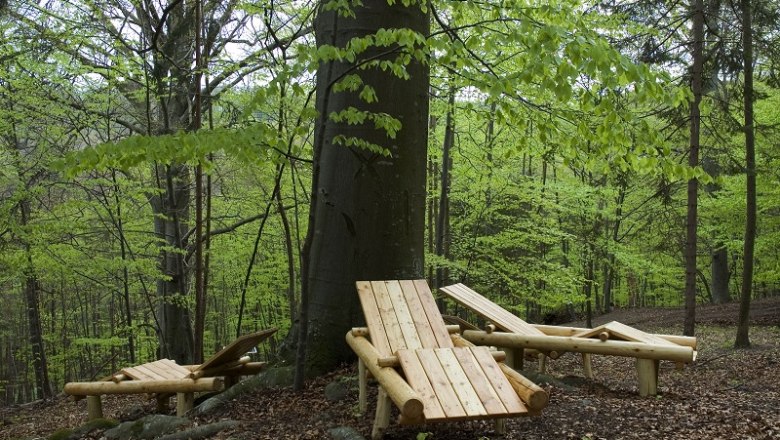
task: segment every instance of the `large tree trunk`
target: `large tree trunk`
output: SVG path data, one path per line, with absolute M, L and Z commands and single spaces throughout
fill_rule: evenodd
M 743 20 L 744 91 L 744 102 L 746 165 L 746 218 L 744 247 L 743 278 L 741 292 L 739 318 L 735 344 L 735 348 L 748 348 L 751 344 L 749 338 L 749 313 L 752 291 L 754 259 L 754 245 L 756 233 L 756 214 L 757 210 L 755 148 L 755 143 L 753 122 L 753 51 L 752 22 L 752 9 L 750 0 L 742 0 L 741 5 Z
M 157 164 L 153 169 L 159 193 L 150 198 L 154 217 L 155 232 L 164 244 L 160 251 L 159 263 L 161 272 L 167 277 L 157 281 L 157 292 L 159 304 L 159 355 L 182 363 L 192 363 L 194 359 L 194 339 L 187 298 L 189 288 L 190 269 L 183 259 L 187 249 L 185 239 L 190 211 L 191 196 L 190 191 L 191 177 L 187 164 L 173 163 L 169 165 Z M 166 33 L 158 38 L 165 42 L 152 54 L 153 66 L 152 74 L 155 87 L 155 96 L 158 101 L 154 122 L 157 126 L 148 128 L 154 134 L 166 135 L 194 128 L 191 112 L 195 88 L 200 87 L 194 82 L 195 74 L 191 67 L 194 60 L 194 34 L 191 27 L 195 9 L 186 4 L 182 3 L 172 7 L 168 16 Z
M 155 233 L 162 241 L 165 247 L 161 248 L 159 259 L 160 269 L 166 278 L 157 280 L 157 295 L 159 303 L 158 317 L 160 325 L 159 344 L 159 356 L 188 364 L 193 362 L 194 342 L 189 310 L 186 299 L 189 281 L 188 277 L 189 271 L 185 265 L 181 249 L 187 249 L 182 239 L 186 233 L 186 223 L 189 213 L 190 190 L 187 184 L 189 180 L 189 171 L 186 165 L 174 164 L 169 166 L 161 165 L 154 168 L 166 191 L 151 198 L 151 205 L 155 214 L 154 221 Z
M 693 100 L 690 107 L 690 144 L 688 165 L 694 167 L 699 165 L 700 127 L 700 105 L 702 96 L 704 13 L 703 0 L 694 0 L 692 7 L 692 52 L 691 87 L 693 94 Z M 685 312 L 683 334 L 693 337 L 695 329 L 696 286 L 697 268 L 698 179 L 694 178 L 688 181 L 687 196 L 686 239 L 685 252 Z
M 353 64 L 338 62 L 322 62 L 317 74 L 317 109 L 322 117 L 315 133 L 315 154 L 310 221 L 304 252 L 302 307 L 309 303 L 300 320 L 307 331 L 307 373 L 314 374 L 331 369 L 353 357 L 343 338 L 350 327 L 363 321 L 355 289 L 355 281 L 412 278 L 423 277 L 426 161 L 428 110 L 428 67 L 413 60 L 408 67 L 409 80 L 399 79 L 390 73 L 376 69 L 356 70 Z M 381 28 L 410 28 L 427 36 L 429 19 L 419 6 L 390 5 L 384 0 L 371 0 L 354 9 L 355 18 L 345 18 L 321 7 L 315 22 L 316 44 L 343 47 L 352 38 L 374 33 Z M 327 115 L 350 107 L 388 114 L 402 121 L 403 127 L 393 140 L 371 123 L 350 125 L 329 120 Z M 359 73 L 364 82 L 376 90 L 378 102 L 366 104 L 353 92 L 333 92 L 332 84 L 346 73 Z M 388 148 L 392 156 L 386 157 L 356 148 L 333 144 L 336 135 L 359 138 Z M 378 57 L 392 60 L 397 54 L 379 55 L 388 48 L 371 48 L 358 58 Z

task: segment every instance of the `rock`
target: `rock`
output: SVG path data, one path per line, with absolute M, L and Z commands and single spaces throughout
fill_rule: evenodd
M 112 440 L 149 439 L 160 437 L 190 423 L 189 419 L 185 418 L 157 414 L 144 417 L 138 420 L 123 423 L 103 433 L 107 439 Z
M 175 433 L 169 434 L 159 438 L 158 440 L 196 440 L 210 438 L 217 433 L 226 429 L 234 428 L 240 424 L 240 422 L 232 420 L 225 420 L 222 421 L 206 425 L 199 426 Z
M 340 380 L 335 381 L 330 383 L 326 386 L 324 390 L 324 394 L 327 400 L 333 402 L 341 401 L 348 395 L 349 391 L 348 384 Z
M 341 426 L 343 427 L 338 427 L 329 429 L 328 432 L 333 440 L 365 440 L 365 438 L 358 432 L 354 429 L 350 427 L 345 427 Z
M 89 421 L 80 427 L 73 429 L 64 429 L 56 431 L 48 437 L 48 440 L 75 440 L 83 438 L 92 431 L 99 430 L 103 430 L 115 427 L 120 423 L 112 419 L 99 418 Z
M 247 392 L 262 389 L 291 385 L 294 373 L 294 367 L 282 367 L 272 368 L 261 373 L 241 381 L 232 387 L 221 393 L 205 401 L 193 409 L 195 415 L 201 415 L 209 412 L 221 406 L 226 402 L 231 400 Z

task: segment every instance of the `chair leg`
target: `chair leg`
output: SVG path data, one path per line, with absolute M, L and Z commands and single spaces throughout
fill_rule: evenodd
M 378 398 L 375 418 L 371 436 L 372 440 L 378 440 L 382 438 L 386 429 L 389 425 L 391 413 L 392 401 L 384 389 L 380 386 L 378 389 Z
M 547 357 L 545 354 L 541 353 L 539 355 L 539 373 L 544 374 L 546 373 L 546 363 Z
M 362 359 L 358 359 L 358 363 L 359 389 L 359 413 L 364 414 L 367 408 L 367 370 L 365 364 Z
M 102 404 L 100 395 L 90 395 L 86 397 L 87 403 L 88 419 L 92 420 L 100 418 L 103 418 Z
M 507 365 L 516 370 L 522 370 L 524 366 L 524 348 L 512 348 L 500 347 L 506 354 L 506 360 L 503 362 Z
M 177 416 L 182 417 L 186 415 L 188 411 L 192 410 L 194 403 L 194 392 L 186 392 L 184 393 L 177 393 Z
M 637 358 L 636 361 L 637 374 L 639 383 L 638 387 L 640 396 L 653 396 L 657 394 L 658 368 L 658 361 L 651 359 L 643 359 Z
M 503 418 L 499 418 L 501 419 L 496 419 L 494 422 L 495 430 L 497 434 L 502 436 L 506 434 L 506 429 L 507 419 Z
M 594 376 L 592 368 L 592 355 L 589 353 L 582 353 L 583 369 L 585 377 L 589 379 L 594 379 Z

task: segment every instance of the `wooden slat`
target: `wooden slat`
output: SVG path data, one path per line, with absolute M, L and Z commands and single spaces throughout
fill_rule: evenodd
M 409 349 L 418 349 L 423 347 L 419 336 L 418 336 L 415 323 L 400 284 L 398 281 L 386 281 L 385 285 L 390 299 L 392 301 L 394 310 L 402 333 L 405 341 L 405 347 Z
M 439 289 L 441 291 L 466 307 L 472 310 L 505 331 L 522 334 L 537 335 L 543 335 L 543 333 L 526 322 L 463 284 L 459 283 L 454 285 L 444 287 Z
M 208 358 L 205 362 L 197 367 L 194 371 L 202 369 L 213 369 L 225 364 L 233 362 L 239 359 L 254 347 L 275 333 L 279 329 L 273 328 L 269 328 L 261 331 L 241 336 L 232 342 L 217 353 Z
M 467 376 L 469 381 L 478 395 L 481 402 L 488 414 L 493 415 L 506 414 L 507 411 L 481 367 L 472 353 L 471 349 L 464 347 L 455 347 L 452 350 L 460 365 Z
M 668 346 L 674 346 L 679 345 L 665 339 L 629 326 L 616 321 L 613 321 L 592 329 L 574 334 L 573 337 L 579 337 L 590 338 L 599 335 L 602 331 L 607 331 L 610 335 L 614 335 L 621 339 L 629 341 Z
M 164 362 L 160 361 L 155 361 L 144 365 L 148 370 L 152 371 L 164 379 L 168 380 L 179 379 L 186 377 L 190 374 L 188 370 L 186 375 L 181 374 L 177 374 L 177 371 L 169 368 Z
M 488 414 L 482 403 L 480 398 L 460 364 L 454 353 L 455 348 L 449 348 L 447 349 L 436 349 L 434 350 L 453 388 L 459 399 L 462 406 L 469 417 L 475 417 L 484 416 Z
M 174 361 L 169 359 L 163 359 L 158 361 L 168 369 L 168 370 L 173 371 L 180 377 L 188 377 L 191 372 L 191 370 L 183 366 L 178 364 Z
M 439 344 L 429 322 L 418 293 L 413 281 L 409 280 L 402 280 L 400 284 L 411 314 L 417 334 L 423 348 L 434 348 L 439 346 Z
M 165 378 L 154 372 L 155 371 L 150 370 L 143 365 L 139 365 L 137 366 L 131 367 L 121 370 L 122 373 L 136 380 L 165 380 Z
M 397 350 L 407 348 L 405 342 L 394 308 L 394 306 L 388 293 L 385 283 L 382 280 L 377 282 L 371 282 L 373 292 L 387 337 L 390 347 L 391 354 L 397 353 Z
M 438 347 L 453 347 L 448 331 L 439 311 L 429 287 L 425 280 L 415 280 L 414 283 L 417 293 L 426 315 L 432 331 L 438 343 Z
M 496 363 L 487 347 L 472 347 L 472 353 L 485 374 L 485 376 L 490 382 L 494 390 L 500 399 L 509 414 L 523 414 L 529 411 L 515 392 L 510 384 Z
M 415 352 L 410 350 L 399 350 L 397 354 L 404 374 L 411 387 L 416 391 L 424 405 L 424 413 L 426 420 L 445 419 L 445 414 L 433 388 Z
M 453 389 L 451 384 L 434 350 L 435 349 L 423 349 L 415 352 L 428 378 L 439 401 L 447 419 L 464 418 L 468 415 L 460 403 L 458 396 Z
M 358 281 L 356 284 L 361 304 L 367 323 L 369 330 L 369 336 L 373 345 L 382 356 L 390 356 L 394 353 L 391 349 L 386 333 L 383 321 L 382 321 L 374 295 L 371 283 L 366 281 Z

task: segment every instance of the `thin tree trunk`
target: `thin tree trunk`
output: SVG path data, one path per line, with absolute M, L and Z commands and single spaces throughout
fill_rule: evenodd
M 728 261 L 728 252 L 724 244 L 718 244 L 718 247 L 713 251 L 711 256 L 712 260 L 711 265 L 712 291 L 713 302 L 717 304 L 730 302 L 729 281 L 730 275 Z
M 41 398 L 48 398 L 52 396 L 52 391 L 48 375 L 48 366 L 44 346 L 38 297 L 38 293 L 40 289 L 39 282 L 33 265 L 31 249 L 29 243 L 25 240 L 24 246 L 27 257 L 25 272 L 24 295 L 27 311 L 30 341 L 36 384 L 36 397 Z M 26 226 L 29 221 L 31 209 L 29 200 L 24 199 L 20 202 L 21 220 L 21 225 Z
M 757 209 L 755 147 L 753 112 L 753 46 L 752 23 L 752 6 L 750 0 L 741 0 L 741 6 L 743 18 L 744 93 L 744 102 L 746 165 L 746 218 L 744 247 L 743 278 L 741 292 L 738 327 L 735 342 L 735 348 L 747 348 L 751 345 L 749 337 L 749 314 L 752 290 L 754 266 L 754 247 L 756 232 L 756 215 Z
M 436 256 L 447 258 L 449 253 L 450 232 L 449 205 L 449 196 L 451 184 L 451 152 L 454 142 L 454 125 L 455 97 L 456 91 L 453 85 L 449 87 L 448 108 L 446 118 L 442 157 L 440 183 L 439 206 L 438 215 L 436 223 Z M 443 286 L 449 279 L 447 268 L 438 267 L 436 273 L 436 288 Z
M 122 278 L 123 308 L 125 316 L 125 323 L 127 327 L 128 339 L 129 360 L 133 365 L 135 362 L 135 349 L 134 332 L 132 316 L 132 307 L 130 297 L 129 274 L 128 268 L 127 247 L 125 236 L 123 215 L 119 195 L 119 188 L 116 177 L 116 171 L 112 169 L 111 174 L 113 186 L 114 200 L 116 207 L 116 227 L 120 242 L 120 255 L 123 267 L 122 272 Z
M 690 144 L 688 165 L 693 168 L 699 164 L 700 127 L 701 120 L 700 111 L 700 105 L 702 97 L 704 14 L 703 0 L 694 0 L 692 11 L 692 53 L 691 86 L 693 97 L 690 108 Z M 685 312 L 683 334 L 693 337 L 695 329 L 696 286 L 697 266 L 698 179 L 694 178 L 688 181 L 687 197 L 686 238 L 685 253 Z

